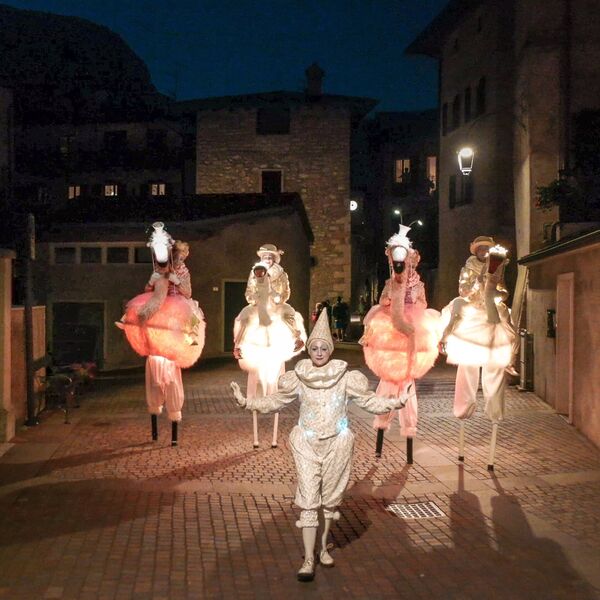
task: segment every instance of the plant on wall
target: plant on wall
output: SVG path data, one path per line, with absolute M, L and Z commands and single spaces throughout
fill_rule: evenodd
M 537 187 L 537 196 L 535 205 L 538 209 L 546 211 L 556 207 L 576 206 L 581 201 L 582 197 L 581 191 L 575 179 L 564 172 L 560 172 L 559 177 L 545 186 L 541 186 Z

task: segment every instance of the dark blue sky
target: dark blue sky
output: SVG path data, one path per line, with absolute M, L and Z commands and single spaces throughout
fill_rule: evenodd
M 434 61 L 425 57 L 403 56 L 404 48 L 444 6 L 447 0 L 170 0 L 6 0 L 15 7 L 79 16 L 107 26 L 119 33 L 150 68 L 153 81 L 159 90 L 181 99 L 285 89 L 302 90 L 305 67 L 316 60 L 326 71 L 325 92 L 372 97 L 382 100 L 376 110 L 411 110 L 434 107 L 436 103 L 437 72 Z

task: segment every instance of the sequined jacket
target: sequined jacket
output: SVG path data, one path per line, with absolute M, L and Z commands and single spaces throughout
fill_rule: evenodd
M 369 391 L 367 378 L 358 371 L 348 371 L 347 362 L 340 360 L 330 360 L 324 367 L 315 367 L 310 360 L 305 359 L 298 362 L 294 370 L 286 372 L 279 380 L 277 393 L 261 398 L 247 399 L 247 408 L 264 413 L 276 411 L 298 399 L 300 404 L 298 425 L 303 428 L 307 435 L 319 439 L 326 439 L 337 435 L 348 428 L 347 404 L 351 400 L 370 413 L 382 414 L 401 407 L 402 399 L 376 397 L 375 392 Z
M 290 296 L 290 291 L 289 280 L 287 275 L 282 267 L 275 262 L 267 272 L 270 284 L 270 295 L 275 304 L 281 304 L 287 302 Z M 257 280 L 252 270 L 249 277 L 245 294 L 246 300 L 248 304 L 255 305 L 258 299 Z
M 487 270 L 487 262 L 482 262 L 474 256 L 470 256 L 467 260 L 464 266 L 461 270 L 459 278 L 459 295 L 474 304 L 483 306 L 484 302 L 485 274 Z M 498 294 L 501 301 L 505 300 L 509 296 L 503 281 L 497 285 Z

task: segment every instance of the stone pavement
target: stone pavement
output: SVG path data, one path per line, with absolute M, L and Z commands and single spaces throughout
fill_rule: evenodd
M 297 417 L 297 408 L 289 407 L 280 414 L 279 448 L 270 449 L 272 416 L 260 417 L 261 448 L 252 450 L 251 414 L 237 408 L 230 396 L 228 381 L 245 379 L 233 361 L 209 362 L 185 374 L 186 404 L 178 449 L 169 447 L 170 428 L 165 418 L 159 419 L 159 442 L 151 443 L 141 373 L 119 374 L 99 380 L 65 426 L 60 412 L 44 415 L 41 426 L 19 432 L 0 460 L 0 598 L 46 599 L 321 598 L 591 599 L 600 597 L 600 451 L 533 395 L 509 389 L 507 418 L 500 428 L 495 473 L 486 471 L 490 424 L 479 410 L 466 426 L 466 463 L 457 462 L 457 421 L 452 417 L 453 369 L 438 366 L 419 386 L 420 420 L 413 466 L 406 465 L 405 443 L 395 422 L 386 438 L 383 458 L 374 459 L 375 437 L 370 416 L 354 407 L 351 426 L 357 436 L 353 474 L 341 518 L 332 529 L 334 569 L 317 568 L 315 582 L 300 585 L 294 577 L 302 556 L 301 534 L 294 526 L 298 511 L 293 507 L 294 469 L 286 438 Z M 393 503 L 434 502 L 443 514 L 431 519 L 403 519 L 386 509 Z M 363 369 L 360 352 L 342 351 L 335 355 Z

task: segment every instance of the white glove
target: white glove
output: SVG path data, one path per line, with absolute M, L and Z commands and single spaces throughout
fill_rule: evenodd
M 155 271 L 156 272 L 153 272 L 149 280 L 149 284 L 151 285 L 153 284 L 163 276 L 159 273 Z
M 181 282 L 178 276 L 174 273 L 170 273 L 169 276 L 169 281 L 173 283 L 175 285 L 180 285 L 181 283 Z
M 241 408 L 245 408 L 247 403 L 246 399 L 241 392 L 239 385 L 235 382 L 230 382 L 230 386 L 233 392 L 235 400 Z

